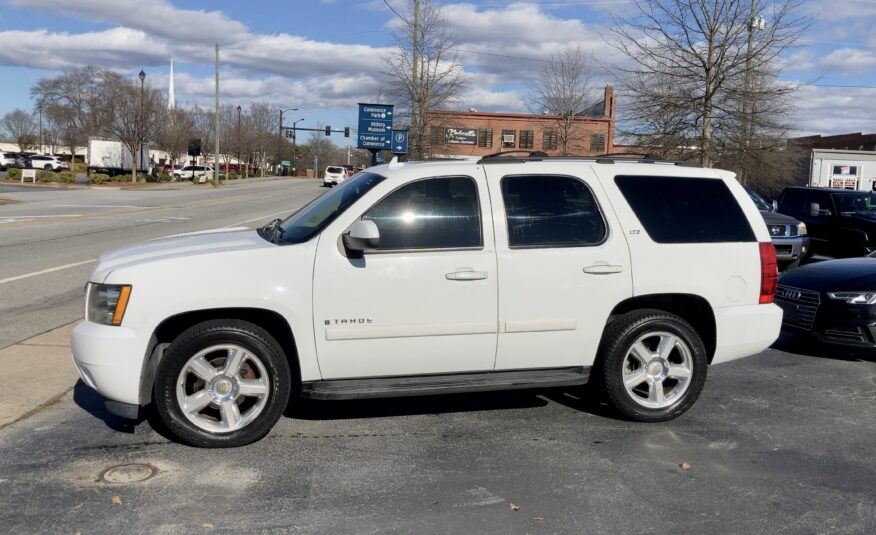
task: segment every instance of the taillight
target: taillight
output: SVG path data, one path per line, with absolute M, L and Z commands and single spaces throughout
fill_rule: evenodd
M 761 282 L 759 304 L 767 304 L 772 303 L 777 286 L 778 270 L 776 252 L 772 243 L 768 242 L 761 242 L 759 245 L 761 268 Z

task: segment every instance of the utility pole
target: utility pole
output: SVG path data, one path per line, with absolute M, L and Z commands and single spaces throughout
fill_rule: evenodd
M 423 135 L 419 125 L 418 117 L 419 113 L 419 101 L 420 93 L 418 77 L 419 47 L 419 14 L 420 0 L 413 0 L 413 10 L 412 49 L 412 71 L 411 80 L 412 90 L 411 95 L 412 99 L 411 116 L 411 124 L 412 128 L 415 133 L 415 140 L 418 140 L 416 151 L 420 150 L 421 143 Z
M 39 154 L 43 154 L 43 140 L 42 117 L 42 110 L 43 108 L 41 103 L 37 106 L 39 113 L 39 144 L 40 146 L 39 150 Z M 71 168 L 72 170 L 72 165 L 74 154 L 71 158 Z
M 220 67 L 219 60 L 219 44 L 215 43 L 215 102 L 214 125 L 215 144 L 214 153 L 214 184 L 220 184 L 219 175 L 219 136 L 219 116 L 220 110 L 219 87 L 219 71 Z
M 754 103 L 749 101 L 751 97 L 751 66 L 754 41 L 754 31 L 765 29 L 765 19 L 756 15 L 756 0 L 752 0 L 750 14 L 746 22 L 748 29 L 748 36 L 745 65 L 743 99 L 742 104 L 741 146 L 742 154 L 741 180 L 742 184 L 747 184 L 749 177 L 749 170 L 747 163 L 750 146 L 753 137 L 754 129 L 752 115 Z
M 136 158 L 133 153 L 131 158 L 136 160 L 132 166 L 132 182 L 138 182 L 137 172 L 143 160 L 142 147 L 143 149 L 143 129 L 145 121 L 144 100 L 144 85 L 146 75 L 142 68 L 138 75 L 141 83 L 140 92 L 140 111 L 137 123 L 137 137 L 138 145 Z

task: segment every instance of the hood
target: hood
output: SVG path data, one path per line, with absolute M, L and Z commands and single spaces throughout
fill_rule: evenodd
M 102 254 L 90 280 L 101 283 L 112 271 L 134 265 L 192 256 L 275 247 L 277 246 L 260 237 L 256 230 L 219 229 L 217 230 L 197 232 L 159 238 L 143 243 L 127 246 Z
M 760 210 L 761 215 L 767 225 L 799 225 L 800 221 L 790 216 L 778 213 L 778 212 L 764 210 Z
M 817 291 L 872 290 L 876 291 L 876 258 L 865 257 L 817 262 L 787 272 L 779 277 L 779 284 Z

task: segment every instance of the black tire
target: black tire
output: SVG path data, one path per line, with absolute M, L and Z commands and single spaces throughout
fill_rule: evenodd
M 190 328 L 177 337 L 167 350 L 157 370 L 154 384 L 153 397 L 158 415 L 171 433 L 182 442 L 196 447 L 215 448 L 239 447 L 259 440 L 269 432 L 283 413 L 289 400 L 293 379 L 285 353 L 277 342 L 267 331 L 249 322 L 238 320 L 213 320 L 201 323 Z M 242 347 L 262 363 L 270 381 L 266 403 L 255 419 L 240 429 L 228 432 L 208 431 L 197 426 L 186 417 L 177 401 L 177 380 L 189 359 L 200 351 L 218 344 L 233 344 Z
M 52 171 L 53 169 L 51 165 L 45 165 L 44 168 L 44 170 L 48 171 Z
M 705 347 L 700 336 L 688 322 L 676 315 L 658 310 L 644 309 L 629 313 L 611 323 L 603 336 L 598 362 L 594 369 L 595 379 L 609 402 L 620 415 L 630 420 L 644 422 L 657 422 L 671 420 L 683 414 L 696 402 L 706 381 L 708 362 Z M 646 407 L 631 394 L 624 385 L 626 358 L 635 343 L 650 333 L 669 333 L 685 343 L 688 353 L 690 377 L 687 386 L 670 405 L 660 408 Z M 681 349 L 673 349 L 673 360 L 680 354 Z

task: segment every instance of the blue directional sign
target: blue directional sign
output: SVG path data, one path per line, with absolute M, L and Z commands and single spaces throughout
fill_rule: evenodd
M 391 152 L 394 154 L 404 154 L 408 153 L 408 130 L 392 130 L 392 143 Z
M 392 143 L 393 105 L 379 104 L 367 104 L 359 103 L 359 115 L 357 141 L 357 148 L 385 150 L 391 149 Z

